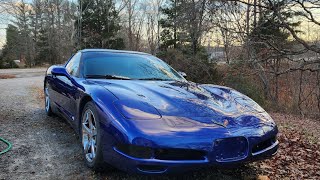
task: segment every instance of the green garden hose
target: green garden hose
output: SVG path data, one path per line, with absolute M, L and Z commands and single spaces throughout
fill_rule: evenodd
M 3 143 L 7 144 L 8 147 L 4 150 L 0 152 L 0 156 L 1 155 L 7 152 L 11 149 L 12 145 L 10 142 L 0 137 L 0 141 L 5 142 Z

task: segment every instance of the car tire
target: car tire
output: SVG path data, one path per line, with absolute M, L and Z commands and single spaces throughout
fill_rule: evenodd
M 103 160 L 102 147 L 101 139 L 102 137 L 99 118 L 96 108 L 93 102 L 88 102 L 83 109 L 80 124 L 80 138 L 82 146 L 83 153 L 86 165 L 95 171 L 99 171 L 111 169 Z M 91 121 L 90 123 L 90 119 L 91 117 Z M 91 130 L 91 135 L 90 133 Z
M 45 104 L 45 111 L 47 116 L 52 116 L 54 115 L 54 111 L 53 113 L 51 103 L 49 92 L 48 90 L 48 86 L 46 83 L 46 86 L 44 88 Z

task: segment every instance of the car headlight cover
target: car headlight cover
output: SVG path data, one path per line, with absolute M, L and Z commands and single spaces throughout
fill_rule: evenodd
M 159 119 L 162 117 L 161 116 L 157 109 L 151 105 L 145 102 L 134 100 L 118 100 L 113 103 L 114 105 L 121 114 L 127 119 L 145 120 L 154 119 Z

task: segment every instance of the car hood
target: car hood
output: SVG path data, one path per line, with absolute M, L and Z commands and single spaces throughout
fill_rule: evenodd
M 94 83 L 104 87 L 115 95 L 118 99 L 123 100 L 141 101 L 150 104 L 156 108 L 163 118 L 177 117 L 189 119 L 202 123 L 217 124 L 225 126 L 226 124 L 231 125 L 239 124 L 246 125 L 258 124 L 262 122 L 273 122 L 268 114 L 255 102 L 246 96 L 230 88 L 215 85 L 197 84 L 192 82 L 164 81 L 123 80 L 92 80 Z

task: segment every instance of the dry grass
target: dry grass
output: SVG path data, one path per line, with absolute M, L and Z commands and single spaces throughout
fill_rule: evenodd
M 33 91 L 36 98 L 39 102 L 43 102 L 43 101 L 45 98 L 43 88 L 35 85 L 32 86 L 32 91 Z
M 264 174 L 268 175 L 272 179 L 320 179 L 320 144 L 319 140 L 320 136 L 319 130 L 320 126 L 316 119 L 310 119 L 288 114 L 272 113 L 272 116 L 276 122 L 278 126 L 279 130 L 278 138 L 280 145 L 277 155 L 273 158 L 256 163 L 254 163 L 259 170 L 260 170 L 260 174 Z
M 0 74 L 0 79 L 11 79 L 17 77 L 15 75 L 9 74 Z

